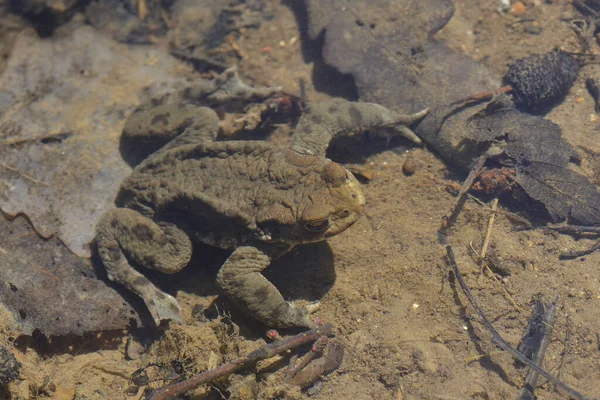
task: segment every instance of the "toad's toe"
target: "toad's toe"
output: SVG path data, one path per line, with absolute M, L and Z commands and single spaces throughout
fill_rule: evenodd
M 184 324 L 184 321 L 180 307 L 176 299 L 172 296 L 162 292 L 161 298 L 155 297 L 148 306 L 157 326 L 163 321 L 173 321 L 180 324 Z

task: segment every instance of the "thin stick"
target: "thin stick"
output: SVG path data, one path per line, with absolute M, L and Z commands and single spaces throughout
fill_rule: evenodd
M 488 249 L 492 231 L 495 220 L 498 203 L 498 198 L 495 198 L 492 202 L 491 213 L 492 211 L 488 224 L 488 226 L 480 255 L 481 260 L 484 260 Z
M 579 400 L 588 400 L 588 398 L 565 384 L 530 360 L 518 351 L 503 339 L 494 327 L 489 321 L 475 299 L 463 278 L 458 268 L 453 252 L 452 246 L 448 245 L 446 249 L 448 260 L 453 272 L 461 287 L 465 295 L 474 309 L 481 319 L 483 324 L 492 333 L 492 342 L 502 349 L 511 354 L 515 359 L 528 366 L 545 378 L 565 391 L 571 396 Z
M 0 162 L 0 167 L 2 167 L 21 176 L 26 179 L 38 184 L 46 186 L 50 186 L 48 183 L 38 180 L 31 176 L 21 171 L 16 168 L 4 163 Z
M 502 93 L 508 94 L 513 90 L 512 86 L 508 85 L 493 90 L 487 91 L 482 92 L 474 94 L 468 97 L 457 100 L 449 104 L 449 106 L 463 105 L 469 103 L 476 103 L 492 99 L 495 96 Z
M 324 349 L 328 342 L 328 336 L 320 336 L 317 340 L 313 345 L 310 352 L 305 356 L 298 362 L 296 363 L 297 360 L 294 360 L 294 364 L 290 363 L 290 367 L 287 374 L 286 380 L 293 378 L 296 374 L 304 368 L 315 358 L 322 354 Z
M 13 139 L 0 142 L 0 146 L 7 146 L 20 145 L 25 143 L 32 142 L 48 140 L 52 139 L 58 141 L 69 138 L 73 134 L 69 133 L 62 132 L 56 133 L 27 138 Z
M 438 232 L 440 238 L 440 242 L 445 243 L 447 240 L 448 233 L 455 223 L 466 202 L 468 193 L 478 175 L 488 158 L 487 154 L 484 154 L 477 159 L 474 163 L 469 174 L 461 186 L 455 206 L 450 215 L 445 218 L 443 223 Z
M 596 251 L 600 250 L 600 241 L 599 241 L 591 247 L 587 249 L 581 250 L 574 250 L 562 252 L 559 254 L 559 258 L 564 259 L 572 259 L 577 258 L 588 255 L 595 252 Z
M 532 361 L 537 365 L 542 366 L 547 348 L 550 342 L 556 318 L 556 312 L 558 300 L 558 294 L 552 303 L 547 307 L 543 317 L 543 321 L 545 328 L 543 336 L 539 343 L 534 357 Z M 525 384 L 516 400 L 525 400 L 534 398 L 534 392 L 537 386 L 539 375 L 535 370 L 530 369 L 527 376 Z
M 286 351 L 300 346 L 315 341 L 322 336 L 333 336 L 333 329 L 332 325 L 328 324 L 294 336 L 271 343 L 256 350 L 244 357 L 239 358 L 216 368 L 196 375 L 187 380 L 170 385 L 157 390 L 149 397 L 149 400 L 165 400 L 174 399 L 178 396 L 201 385 L 230 374 L 240 369 L 260 360 L 269 358 Z
M 507 298 L 514 308 L 520 313 L 524 311 L 515 301 L 504 285 L 497 279 L 494 273 L 489 267 L 487 264 L 484 264 L 484 267 L 488 272 L 492 278 L 502 289 Z

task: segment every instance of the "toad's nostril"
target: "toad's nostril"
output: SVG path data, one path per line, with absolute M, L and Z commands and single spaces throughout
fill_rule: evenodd
M 347 209 L 342 212 L 342 217 L 345 218 L 349 216 L 350 215 L 350 211 Z

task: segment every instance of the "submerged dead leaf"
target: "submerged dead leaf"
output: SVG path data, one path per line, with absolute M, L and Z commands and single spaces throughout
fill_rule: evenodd
M 24 217 L 18 217 L 11 222 L 0 216 L 0 257 L 0 303 L 10 311 L 24 334 L 32 334 L 33 330 L 38 329 L 47 336 L 54 336 L 70 334 L 80 335 L 86 332 L 122 329 L 141 325 L 138 315 L 118 293 L 99 279 L 90 261 L 77 257 L 55 238 L 47 240 L 41 239 Z
M 0 209 L 11 217 L 21 213 L 26 214 L 39 234 L 47 238 L 56 234 L 69 249 L 81 256 L 90 256 L 89 243 L 94 235 L 94 226 L 100 215 L 113 206 L 114 198 L 121 181 L 131 171 L 120 155 L 118 141 L 124 122 L 132 110 L 142 101 L 176 87 L 182 87 L 184 69 L 178 61 L 151 47 L 131 47 L 116 43 L 108 37 L 92 28 L 74 22 L 62 28 L 51 39 L 40 39 L 33 30 L 22 31 L 17 38 L 7 66 L 0 77 L 0 92 L 4 100 L 0 116 Z
M 559 126 L 541 117 L 522 113 L 498 103 L 468 107 L 450 107 L 453 102 L 471 95 L 500 87 L 500 79 L 485 67 L 466 56 L 448 48 L 445 44 L 434 39 L 433 34 L 447 23 L 453 12 L 451 1 L 380 0 L 373 2 L 362 0 L 347 1 L 343 10 L 335 9 L 335 3 L 313 0 L 304 0 L 308 11 L 310 37 L 315 38 L 324 32 L 323 57 L 326 63 L 354 77 L 360 100 L 375 102 L 403 112 L 414 112 L 427 106 L 432 110 L 415 128 L 415 132 L 443 158 L 468 171 L 472 162 L 494 145 L 504 157 L 503 164 L 517 170 L 517 182 L 530 197 L 543 203 L 553 220 L 568 219 L 581 224 L 600 224 L 600 197 L 595 187 L 583 176 L 572 170 L 569 164 L 575 153 L 569 144 L 564 140 Z M 384 13 L 371 11 L 385 9 Z M 387 15 L 383 20 L 377 15 Z
M 590 225 L 600 224 L 600 194 L 597 189 L 586 177 L 571 169 L 571 161 L 577 158 L 575 151 L 562 137 L 562 131 L 558 125 L 542 117 L 523 113 L 517 110 L 508 99 L 496 99 L 483 110 L 471 118 L 468 125 L 467 136 L 479 143 L 484 142 L 494 142 L 494 146 L 502 149 L 502 154 L 495 156 L 503 165 L 516 168 L 516 181 L 532 199 L 539 201 L 544 205 L 553 221 L 568 220 L 577 224 Z

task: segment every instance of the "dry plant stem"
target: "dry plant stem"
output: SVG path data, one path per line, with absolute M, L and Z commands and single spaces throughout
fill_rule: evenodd
M 485 260 L 486 255 L 489 245 L 492 231 L 495 220 L 498 203 L 498 199 L 496 198 L 492 201 L 492 205 L 491 209 L 492 213 L 489 220 L 487 230 L 482 248 L 480 255 L 482 261 Z
M 496 277 L 494 273 L 489 267 L 486 263 L 485 268 L 492 278 L 502 289 L 504 293 L 508 300 L 512 305 L 519 313 L 523 313 L 523 309 L 518 305 L 517 305 L 515 301 L 506 288 Z
M 503 339 L 488 319 L 472 294 L 457 266 L 452 247 L 448 245 L 446 249 L 448 261 L 457 280 L 469 302 L 481 319 L 485 327 L 489 330 L 492 335 L 492 342 L 499 347 L 511 354 L 513 358 L 526 365 L 554 384 L 562 389 L 575 399 L 582 400 L 588 400 L 588 398 L 574 389 L 562 382 L 557 378 L 546 371 L 523 355 L 507 342 Z
M 559 256 L 560 258 L 565 259 L 571 259 L 580 257 L 588 255 L 595 252 L 596 251 L 600 250 L 600 241 L 591 247 L 587 249 L 577 251 L 577 250 L 561 252 Z
M 580 8 L 587 10 L 585 11 L 587 12 L 595 18 L 599 18 L 600 16 L 598 13 L 582 1 L 580 0 L 573 0 L 573 5 Z
M 296 359 L 294 362 L 290 361 L 290 367 L 287 374 L 286 380 L 291 378 L 295 376 L 298 372 L 308 365 L 313 359 L 321 355 L 324 349 L 327 344 L 328 340 L 327 336 L 320 336 L 317 340 L 313 345 L 310 352 L 305 356 L 296 364 Z
M 466 202 L 468 193 L 478 175 L 488 158 L 487 154 L 484 154 L 477 159 L 473 165 L 469 174 L 461 186 L 459 192 L 457 201 L 453 210 L 450 215 L 446 217 L 444 223 L 438 232 L 440 236 L 440 242 L 444 243 L 447 239 L 448 233 L 455 223 Z
M 508 85 L 493 90 L 477 93 L 465 98 L 452 102 L 449 106 L 463 105 L 471 103 L 478 103 L 482 101 L 490 100 L 495 96 L 502 93 L 508 94 L 513 90 L 512 86 Z
M 187 380 L 170 385 L 157 390 L 149 397 L 149 400 L 165 400 L 174 399 L 178 396 L 201 385 L 230 374 L 240 369 L 260 360 L 269 358 L 286 351 L 314 341 L 323 336 L 333 336 L 333 329 L 332 325 L 328 324 L 300 334 L 271 343 L 256 350 L 244 357 L 241 357 L 231 362 L 222 365 L 216 368 L 196 375 Z
M 600 226 L 591 226 L 569 225 L 560 224 L 558 225 L 549 225 L 547 228 L 564 234 L 574 235 L 595 234 L 600 234 Z M 591 247 L 587 249 L 583 250 L 575 250 L 571 251 L 561 252 L 559 257 L 564 259 L 568 259 L 581 257 L 592 253 L 596 251 L 600 250 L 600 241 Z
M 544 314 L 544 319 L 543 321 L 546 326 L 546 329 L 537 349 L 536 350 L 535 355 L 532 361 L 537 365 L 542 366 L 547 348 L 551 340 L 554 325 L 556 318 L 556 312 L 558 300 L 558 296 L 556 296 L 554 300 L 547 308 Z M 539 375 L 539 373 L 532 369 L 530 369 L 527 376 L 525 384 L 516 400 L 526 400 L 534 398 L 534 392 L 537 386 Z

